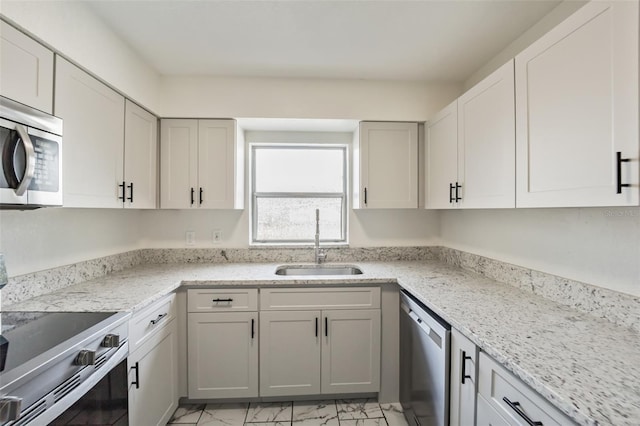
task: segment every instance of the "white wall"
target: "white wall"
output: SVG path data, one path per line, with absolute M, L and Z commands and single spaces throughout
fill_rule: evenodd
M 626 208 L 585 208 L 441 211 L 441 239 L 443 245 L 549 273 L 626 293 L 640 296 L 640 207 Z
M 0 5 L 0 13 L 22 29 L 81 66 L 146 108 L 159 113 L 159 88 L 160 78 L 157 72 L 150 67 L 126 44 L 117 36 L 98 18 L 92 13 L 86 1 L 43 1 L 1 0 Z
M 344 119 L 417 121 L 424 121 L 434 113 L 457 97 L 461 91 L 461 84 L 428 84 L 421 82 L 398 82 L 388 81 L 258 78 L 176 77 L 164 76 L 161 83 L 162 113 L 164 117 L 237 117 Z
M 29 211 L 0 211 L 0 250 L 5 256 L 8 275 L 13 276 L 29 273 L 140 248 L 139 244 L 141 237 L 139 224 L 142 211 L 107 209 L 70 209 L 49 208 Z

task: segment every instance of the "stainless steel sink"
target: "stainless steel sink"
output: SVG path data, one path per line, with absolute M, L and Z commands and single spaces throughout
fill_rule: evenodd
M 313 264 L 311 265 L 284 265 L 278 266 L 275 272 L 276 275 L 289 276 L 312 276 L 319 275 L 323 276 L 330 275 L 359 275 L 363 273 L 359 267 L 352 265 L 333 265 L 323 264 L 319 265 Z

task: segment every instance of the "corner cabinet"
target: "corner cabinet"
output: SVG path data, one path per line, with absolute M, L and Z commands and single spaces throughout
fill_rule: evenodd
M 509 61 L 436 115 L 426 126 L 426 148 L 425 152 L 426 178 L 426 207 L 430 209 L 469 208 L 515 208 L 515 150 L 514 61 Z
M 190 399 L 233 398 L 245 398 L 258 396 L 258 332 L 257 289 L 189 289 L 188 294 L 188 317 L 187 321 L 188 345 L 188 395 Z
M 592 1 L 516 56 L 517 164 L 517 207 L 636 206 L 640 202 L 639 85 L 639 5 L 637 1 Z
M 0 19 L 0 95 L 14 100 L 51 114 L 53 106 L 54 53 L 39 43 Z
M 281 396 L 378 392 L 380 387 L 380 347 L 381 335 L 380 288 L 363 287 L 359 288 L 314 288 L 262 289 L 260 296 L 260 396 Z
M 160 207 L 166 209 L 187 209 L 192 208 L 215 209 L 243 209 L 243 199 L 244 148 L 237 134 L 237 122 L 230 119 L 220 120 L 170 119 L 162 119 L 161 124 L 161 188 Z
M 353 209 L 377 208 L 381 209 L 394 208 L 418 208 L 418 123 L 399 122 L 361 122 L 359 128 L 359 135 L 354 144 L 354 200 Z
M 129 425 L 149 425 L 164 426 L 170 419 L 178 405 L 177 344 L 177 323 L 176 318 L 175 295 L 172 294 L 139 313 L 134 315 L 130 321 L 129 346 L 130 354 L 127 361 L 129 368 Z
M 157 118 L 84 71 L 62 58 L 56 57 L 56 91 L 54 113 L 64 120 L 63 167 L 63 207 L 112 208 L 155 208 L 157 196 Z

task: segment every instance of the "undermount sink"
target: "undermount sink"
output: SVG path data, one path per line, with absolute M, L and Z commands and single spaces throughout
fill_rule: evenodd
M 356 266 L 350 265 L 341 265 L 314 264 L 310 265 L 286 265 L 278 266 L 275 272 L 276 275 L 291 276 L 303 276 L 326 275 L 359 275 L 363 273 L 361 269 Z

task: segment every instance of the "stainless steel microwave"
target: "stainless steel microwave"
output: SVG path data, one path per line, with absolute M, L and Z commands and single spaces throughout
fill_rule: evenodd
M 26 209 L 50 206 L 62 206 L 62 119 L 0 96 L 0 209 Z

